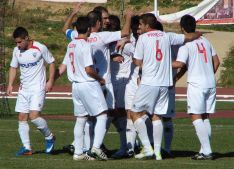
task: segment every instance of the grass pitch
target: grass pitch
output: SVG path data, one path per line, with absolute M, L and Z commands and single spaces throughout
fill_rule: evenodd
M 166 159 L 162 161 L 148 160 L 122 159 L 122 160 L 96 161 L 90 162 L 84 161 L 78 162 L 72 160 L 72 156 L 61 151 L 63 146 L 72 142 L 73 138 L 73 131 L 74 121 L 54 120 L 47 120 L 50 127 L 56 135 L 57 139 L 56 141 L 55 152 L 53 155 L 47 155 L 43 153 L 44 147 L 44 140 L 41 134 L 34 126 L 30 124 L 30 135 L 32 147 L 35 154 L 27 157 L 16 157 L 15 154 L 21 146 L 17 130 L 18 126 L 17 121 L 15 116 L 9 118 L 0 120 L 0 169 L 79 169 L 90 169 L 88 168 L 97 169 L 125 169 L 123 168 L 132 169 L 149 169 L 153 168 L 174 169 L 234 169 L 234 150 L 233 146 L 234 124 L 234 119 L 211 119 L 212 127 L 212 148 L 217 158 L 215 161 L 192 161 L 189 157 L 199 150 L 199 144 L 193 127 L 189 119 L 175 119 L 174 133 L 174 137 L 172 149 L 176 158 L 172 159 Z M 45 107 L 44 114 L 64 114 L 64 112 L 72 115 L 72 105 L 71 100 L 63 101 L 60 102 L 51 100 L 47 100 Z M 118 133 L 112 127 L 105 137 L 105 143 L 108 149 L 113 150 L 118 149 L 119 143 Z M 229 110 L 233 110 L 232 104 L 226 103 L 218 103 L 217 109 L 227 109 L 229 105 Z M 185 103 L 179 101 L 179 109 L 185 109 Z M 10 100 L 10 104 L 14 111 L 14 100 Z

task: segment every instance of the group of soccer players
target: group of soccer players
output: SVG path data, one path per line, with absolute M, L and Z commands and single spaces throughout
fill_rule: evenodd
M 219 59 L 212 46 L 196 29 L 196 21 L 192 16 L 186 15 L 181 18 L 180 24 L 183 34 L 169 33 L 164 32 L 162 25 L 153 14 L 149 13 L 134 17 L 132 11 L 126 12 L 124 25 L 121 30 L 119 18 L 114 15 L 109 15 L 108 10 L 100 6 L 95 8 L 85 16 L 80 16 L 73 22 L 82 5 L 77 4 L 67 19 L 62 30 L 70 40 L 64 59 L 58 70 L 55 70 L 54 58 L 44 45 L 30 39 L 27 30 L 22 27 L 16 28 L 13 34 L 17 46 L 14 50 L 9 72 L 9 80 L 7 93 L 11 95 L 18 66 L 21 72 L 19 94 L 17 99 L 15 111 L 19 113 L 19 133 L 23 146 L 16 155 L 32 155 L 29 134 L 28 117 L 35 124 L 45 137 L 46 143 L 46 153 L 51 153 L 54 147 L 55 137 L 48 127 L 46 121 L 39 115 L 44 103 L 45 93 L 50 91 L 55 80 L 66 72 L 72 87 L 72 96 L 76 121 L 74 129 L 74 151 L 73 160 L 93 160 L 98 159 L 107 160 L 108 158 L 103 148 L 103 140 L 111 123 L 114 124 L 120 136 L 120 149 L 110 157 L 116 159 L 133 156 L 137 159 L 152 158 L 162 160 L 162 150 L 168 156 L 172 157 L 171 146 L 173 135 L 173 124 L 172 119 L 175 115 L 175 82 L 188 70 L 188 89 L 187 93 L 188 113 L 191 118 L 201 145 L 200 151 L 191 158 L 195 160 L 207 160 L 214 159 L 210 145 L 211 127 L 209 120 L 209 114 L 215 112 L 216 90 L 215 74 L 219 65 Z M 142 145 L 142 150 L 138 154 L 134 151 L 137 134 Z M 50 65 L 49 79 L 46 83 L 44 61 Z M 165 148 L 161 148 L 163 134 L 165 142 Z M 69 29 L 70 25 L 74 28 Z

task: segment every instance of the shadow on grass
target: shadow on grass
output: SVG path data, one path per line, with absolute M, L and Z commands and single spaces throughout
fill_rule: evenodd
M 234 152 L 221 153 L 215 152 L 213 153 L 216 160 L 217 159 L 228 157 L 234 157 Z
M 53 150 L 49 155 L 56 155 L 68 153 L 69 155 L 69 152 L 63 149 L 55 149 L 57 150 Z M 33 152 L 33 154 L 45 154 L 45 151 L 44 150 L 41 150 Z

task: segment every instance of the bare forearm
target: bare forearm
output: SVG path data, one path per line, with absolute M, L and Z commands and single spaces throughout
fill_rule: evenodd
M 218 56 L 217 55 L 213 57 L 213 61 L 214 73 L 216 73 L 219 67 L 220 63 Z
M 186 65 L 185 67 L 184 65 L 176 75 L 175 80 L 177 81 L 186 73 L 187 69 Z
M 55 71 L 56 67 L 55 69 L 55 63 L 51 63 L 49 66 L 49 80 L 47 80 L 53 83 L 55 78 Z
M 121 37 L 126 37 L 130 35 L 130 31 L 131 19 L 131 15 L 127 15 L 125 21 L 125 23 L 121 32 Z
M 141 69 L 142 67 L 142 61 L 140 60 L 136 60 L 138 59 L 133 58 L 133 62 L 135 65 L 140 67 Z
M 66 34 L 66 30 L 69 29 L 70 25 L 71 26 L 73 20 L 76 15 L 76 13 L 72 12 L 68 17 L 66 20 L 64 25 L 62 29 L 63 33 Z
M 85 68 L 86 73 L 91 77 L 98 81 L 101 81 L 102 79 L 93 68 Z
M 9 75 L 8 84 L 9 86 L 13 86 L 14 81 L 16 77 L 17 71 L 17 69 L 15 68 L 10 67 L 9 71 Z

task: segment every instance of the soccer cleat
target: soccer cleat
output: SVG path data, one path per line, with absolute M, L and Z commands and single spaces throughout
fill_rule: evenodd
M 27 155 L 32 155 L 32 150 L 27 149 L 24 147 L 20 148 L 20 149 L 16 154 L 16 156 Z
M 49 154 L 53 151 L 55 143 L 55 137 L 54 135 L 52 139 L 48 139 L 48 141 L 46 138 L 45 143 L 45 153 L 48 154 Z
M 90 156 L 86 153 L 84 153 L 80 155 L 74 154 L 73 156 L 73 160 L 77 161 L 81 160 L 92 161 L 96 159 Z
M 134 157 L 134 151 L 133 150 L 129 150 L 128 149 L 127 154 L 129 158 Z
M 72 144 L 68 144 L 70 145 L 63 146 L 63 151 L 67 152 L 71 155 L 74 155 L 75 148 Z
M 92 155 L 96 158 L 100 160 L 107 160 L 108 159 L 106 154 L 104 153 L 102 149 L 93 147 L 91 150 Z
M 214 160 L 214 156 L 211 154 L 206 155 L 202 153 L 197 153 L 199 154 L 196 154 L 190 158 L 193 160 Z
M 115 159 L 119 159 L 123 158 L 128 157 L 128 155 L 126 151 L 124 150 L 120 150 L 122 149 L 119 150 L 112 155 L 111 158 Z
M 146 149 L 142 149 L 142 150 L 139 154 L 135 155 L 135 158 L 138 159 L 151 159 L 153 157 L 154 153 L 153 149 L 152 148 L 147 151 L 144 150 Z
M 160 151 L 159 153 L 155 153 L 155 159 L 158 160 L 162 160 L 162 157 Z

